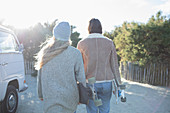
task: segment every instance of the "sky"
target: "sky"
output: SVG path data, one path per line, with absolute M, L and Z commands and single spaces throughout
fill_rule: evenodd
M 2 21 L 2 19 L 4 24 L 6 24 L 11 25 L 17 28 L 26 28 L 32 26 L 33 26 L 39 22 L 43 24 L 46 22 L 51 22 L 55 20 L 56 19 L 58 19 L 58 22 L 64 21 L 68 21 L 71 25 L 77 26 L 76 27 L 75 31 L 79 32 L 81 34 L 80 37 L 83 38 L 87 36 L 88 34 L 88 29 L 87 31 L 89 20 L 93 18 L 96 18 L 100 20 L 103 28 L 103 32 L 107 31 L 109 32 L 115 28 L 117 26 L 118 26 L 122 25 L 124 21 L 131 22 L 137 22 L 146 23 L 152 15 L 155 15 L 160 9 L 163 13 L 163 15 L 169 16 L 170 19 L 170 0 L 0 0 L 0 21 Z

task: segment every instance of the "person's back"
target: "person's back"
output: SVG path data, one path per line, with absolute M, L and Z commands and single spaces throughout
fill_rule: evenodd
M 81 64 L 82 58 L 81 53 L 76 49 L 74 47 L 68 46 L 68 48 L 60 54 L 55 57 L 51 60 L 45 65 L 43 66 L 42 71 L 42 83 L 43 81 L 42 88 L 43 96 L 45 97 L 44 100 L 45 106 L 44 104 L 44 109 L 46 109 L 49 113 L 54 110 L 55 111 L 56 110 L 55 105 L 57 102 L 61 106 L 65 107 L 65 109 L 75 112 L 73 111 L 76 109 L 79 98 L 77 87 L 77 84 L 75 78 L 75 70 L 77 70 L 76 68 L 82 65 L 83 67 L 83 64 Z M 85 78 L 82 78 L 84 76 L 77 76 L 78 80 L 80 80 L 80 82 L 84 83 L 83 79 L 85 80 Z M 82 69 L 79 74 L 82 75 L 84 71 Z M 47 110 L 48 108 L 49 110 L 49 111 Z
M 86 79 L 93 77 L 97 77 L 96 78 L 97 81 L 110 80 L 114 79 L 114 76 L 111 67 L 111 62 L 110 64 L 112 51 L 114 47 L 113 45 L 113 41 L 112 41 L 106 37 L 103 36 L 103 35 L 95 33 L 94 33 L 92 34 L 91 34 L 85 39 L 79 42 L 79 46 L 78 47 L 80 51 L 83 51 L 83 55 L 84 57 L 85 62 L 84 63 Z M 82 50 L 86 50 L 84 51 Z
M 112 41 L 106 37 L 105 38 L 102 34 L 102 27 L 100 21 L 97 19 L 91 19 L 89 22 L 88 30 L 89 32 L 89 36 L 85 39 L 81 40 L 78 44 L 77 48 L 79 49 L 82 54 L 84 63 L 85 73 L 86 79 L 88 79 L 94 77 L 96 78 L 96 82 L 94 85 L 95 90 L 97 95 L 97 98 L 102 100 L 102 105 L 98 107 L 96 107 L 93 100 L 91 98 L 89 102 L 90 103 L 86 106 L 87 112 L 88 113 L 98 113 L 98 111 L 101 113 L 109 113 L 110 109 L 110 101 L 112 93 L 112 83 L 113 79 L 116 79 L 121 83 L 120 75 L 119 72 L 117 56 L 115 47 Z M 87 86 L 90 86 L 90 84 L 87 84 Z
M 41 100 L 43 100 L 43 108 L 45 113 L 72 113 L 75 111 L 79 101 L 79 96 L 76 79 L 80 82 L 85 86 L 86 86 L 85 82 L 85 78 L 83 62 L 82 56 L 79 50 L 71 46 L 69 40 L 71 32 L 70 26 L 68 22 L 62 22 L 55 26 L 53 30 L 53 34 L 54 36 L 48 40 L 47 39 L 47 44 L 41 49 L 37 56 L 37 62 L 35 66 L 38 71 L 38 95 Z

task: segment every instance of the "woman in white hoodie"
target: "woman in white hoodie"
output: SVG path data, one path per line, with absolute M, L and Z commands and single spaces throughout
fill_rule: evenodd
M 39 73 L 38 76 L 38 90 L 39 98 L 44 101 L 43 102 L 43 108 L 45 113 L 72 113 L 76 110 L 79 100 L 79 95 L 77 85 L 75 78 L 85 86 L 86 86 L 85 79 L 84 69 L 82 57 L 80 51 L 70 45 L 69 41 L 70 37 L 70 26 L 68 22 L 62 22 L 53 28 L 53 37 L 49 40 L 48 40 L 46 45 L 42 48 L 38 54 L 37 58 L 37 62 L 36 66 L 35 66 Z

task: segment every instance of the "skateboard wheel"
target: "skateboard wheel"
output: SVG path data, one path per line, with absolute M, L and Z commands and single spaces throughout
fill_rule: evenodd
M 102 104 L 102 100 L 100 99 L 96 99 L 98 100 L 94 100 L 94 103 L 96 107 L 103 105 Z
M 88 81 L 89 84 L 94 84 L 96 81 L 95 77 L 91 77 L 93 78 L 89 78 Z
M 122 98 L 124 97 L 121 97 L 121 102 L 126 102 L 126 97 Z

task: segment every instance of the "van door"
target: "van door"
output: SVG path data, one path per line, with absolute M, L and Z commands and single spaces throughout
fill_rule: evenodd
M 1 58 L 1 53 L 0 56 L 0 83 L 1 83 L 2 71 L 2 67 L 1 63 L 2 59 Z
M 0 50 L 1 66 L 2 70 L 3 70 L 1 75 L 2 80 L 6 80 L 12 78 L 14 78 L 20 75 L 25 75 L 24 68 L 24 61 L 22 52 L 19 51 L 19 45 L 18 41 L 14 35 L 6 32 L 0 32 Z
M 0 55 L 0 103 L 3 99 L 2 94 L 3 93 L 3 89 L 1 88 L 3 88 L 2 83 L 2 69 L 1 60 L 2 62 L 1 57 L 1 53 Z M 0 111 L 1 113 L 1 109 L 0 107 Z M 0 104 L 0 106 L 1 106 L 1 105 Z

